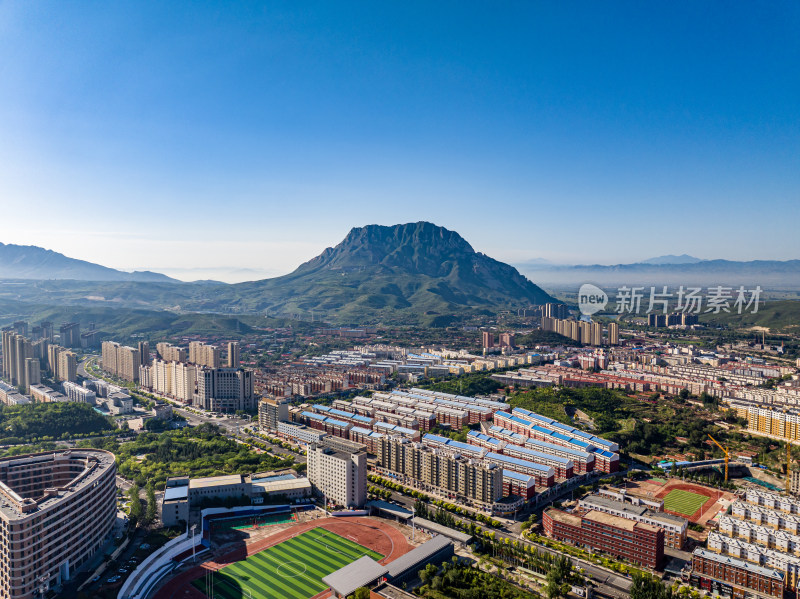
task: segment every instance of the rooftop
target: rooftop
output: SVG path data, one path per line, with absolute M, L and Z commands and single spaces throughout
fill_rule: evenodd
M 632 531 L 636 528 L 655 532 L 660 529 L 653 526 L 605 513 L 594 510 L 590 510 L 583 515 L 583 519 L 604 524 L 625 530 Z
M 708 560 L 746 570 L 776 580 L 783 581 L 784 577 L 782 573 L 774 569 L 769 568 L 756 565 L 743 560 L 728 556 L 718 554 L 706 549 L 700 548 L 696 548 L 693 552 L 693 556 L 701 557 Z
M 339 594 L 346 596 L 351 594 L 357 589 L 363 586 L 366 586 L 383 576 L 389 571 L 387 567 L 380 564 L 368 556 L 364 556 L 323 578 L 322 582 Z
M 242 483 L 242 475 L 224 475 L 222 476 L 209 477 L 201 478 L 191 479 L 189 485 L 190 489 L 204 488 L 216 486 L 233 485 Z
M 392 562 L 388 565 L 389 578 L 393 578 L 398 576 L 417 566 L 449 545 L 451 541 L 448 537 L 442 534 L 437 534 L 433 538 L 397 559 Z M 414 519 L 421 526 L 424 521 L 428 530 L 436 530 L 431 525 L 445 529 L 448 533 L 453 533 L 457 536 L 463 537 L 467 537 L 466 542 L 471 538 L 470 536 L 422 519 Z

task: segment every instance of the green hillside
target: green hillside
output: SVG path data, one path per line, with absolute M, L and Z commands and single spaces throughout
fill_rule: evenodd
M 731 313 L 709 314 L 700 315 L 700 323 L 712 325 L 723 325 L 734 328 L 747 328 L 755 326 L 768 328 L 772 331 L 780 331 L 790 333 L 800 333 L 800 301 L 792 300 L 777 300 L 775 301 L 766 301 L 755 314 L 749 312 L 741 314 Z

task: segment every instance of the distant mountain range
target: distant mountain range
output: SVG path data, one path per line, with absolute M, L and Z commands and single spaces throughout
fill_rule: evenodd
M 641 261 L 640 263 L 645 264 L 661 265 L 662 264 L 691 264 L 701 262 L 704 260 L 686 254 L 676 255 L 672 254 L 656 257 Z
M 38 280 L 63 279 L 90 281 L 133 281 L 156 282 L 176 282 L 176 280 L 162 274 L 148 271 L 142 271 L 129 273 L 89 262 L 68 257 L 60 253 L 35 246 L 25 246 L 0 243 L 0 279 L 34 279 Z
M 680 256 L 668 255 L 630 264 L 604 265 L 564 265 L 544 264 L 538 261 L 529 261 L 516 265 L 520 272 L 544 286 L 554 288 L 577 287 L 586 282 L 608 287 L 627 285 L 661 286 L 690 285 L 705 287 L 721 285 L 744 285 L 752 287 L 759 285 L 763 288 L 800 290 L 800 260 L 759 260 L 743 262 L 724 260 L 702 260 L 685 254 Z
M 465 316 L 555 301 L 546 292 L 519 273 L 515 268 L 477 252 L 457 233 L 427 222 L 390 226 L 371 225 L 352 229 L 343 241 L 334 248 L 329 248 L 288 275 L 264 280 L 229 285 L 210 282 L 177 283 L 167 277 L 147 281 L 119 278 L 97 278 L 130 274 L 80 261 L 58 262 L 68 268 L 69 277 L 43 268 L 49 274 L 40 278 L 59 279 L 26 284 L 15 281 L 0 282 L 0 298 L 31 302 L 88 303 L 94 305 L 244 314 L 259 313 L 279 316 L 294 315 L 339 323 L 398 322 L 411 324 L 440 325 Z M 78 270 L 74 262 L 95 267 L 100 270 L 87 270 L 83 281 L 76 281 Z M 27 277 L 7 275 L 6 278 L 30 278 L 35 269 L 29 268 Z M 66 261 L 72 259 L 50 252 Z

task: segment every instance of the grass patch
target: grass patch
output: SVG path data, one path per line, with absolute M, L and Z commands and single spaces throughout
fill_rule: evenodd
M 365 555 L 380 561 L 384 556 L 322 528 L 318 528 L 303 533 L 222 569 L 213 576 L 213 582 L 204 578 L 194 580 L 193 585 L 209 597 L 221 599 L 285 599 L 307 599 L 327 589 L 322 578 Z
M 711 498 L 699 494 L 679 489 L 674 489 L 664 499 L 664 509 L 670 511 L 682 514 L 687 516 L 691 516 Z

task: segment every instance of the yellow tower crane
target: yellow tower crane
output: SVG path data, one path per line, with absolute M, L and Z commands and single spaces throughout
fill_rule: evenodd
M 730 455 L 728 449 L 724 447 L 718 442 L 709 434 L 709 438 L 723 451 L 724 455 L 725 470 L 724 473 L 724 482 L 727 483 L 728 481 L 728 469 L 729 459 Z

